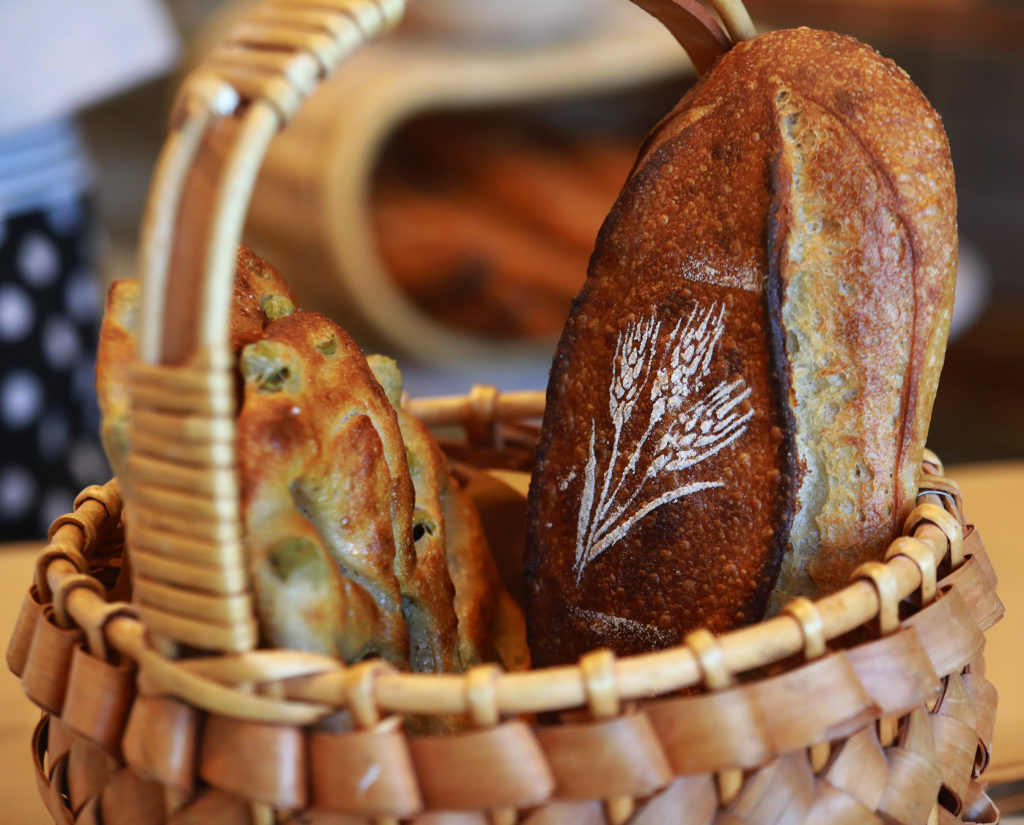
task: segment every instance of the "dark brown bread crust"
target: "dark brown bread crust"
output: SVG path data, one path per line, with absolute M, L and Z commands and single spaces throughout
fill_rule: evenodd
M 526 584 L 531 651 L 537 665 L 566 662 L 599 645 L 630 653 L 676 643 L 696 626 L 721 631 L 762 617 L 769 605 L 799 592 L 815 593 L 842 583 L 853 565 L 892 535 L 912 498 L 948 323 L 955 258 L 955 201 L 949 155 L 938 117 L 902 71 L 860 43 L 838 35 L 802 29 L 760 36 L 733 48 L 653 133 L 600 234 L 586 283 L 574 306 L 556 354 L 531 491 Z

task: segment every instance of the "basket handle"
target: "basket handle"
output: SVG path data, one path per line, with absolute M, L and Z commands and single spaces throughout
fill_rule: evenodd
M 703 75 L 734 43 L 754 36 L 755 30 L 748 13 L 740 0 L 707 0 L 720 16 L 728 32 L 728 37 L 717 21 L 698 0 L 632 0 L 632 2 L 659 20 L 685 49 L 699 75 Z
M 131 380 L 130 450 L 124 485 L 135 600 L 154 641 L 167 655 L 175 655 L 182 644 L 207 650 L 242 651 L 255 647 L 257 636 L 243 545 L 234 437 L 235 385 L 227 332 L 237 249 L 254 183 L 270 141 L 324 78 L 360 47 L 392 28 L 404 10 L 404 0 L 268 0 L 254 9 L 186 80 L 173 111 L 170 130 L 155 170 L 142 226 L 139 268 L 142 284 L 137 357 Z
M 171 129 L 157 164 L 142 225 L 140 260 L 143 290 L 139 354 L 144 363 L 223 365 L 227 352 L 225 326 L 229 308 L 235 256 L 253 186 L 269 142 L 320 83 L 359 48 L 394 27 L 404 11 L 404 0 L 321 0 L 314 4 L 300 0 L 266 0 L 241 22 L 184 83 L 171 117 Z

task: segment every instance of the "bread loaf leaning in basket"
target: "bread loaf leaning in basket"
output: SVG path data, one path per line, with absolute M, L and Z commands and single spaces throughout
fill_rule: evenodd
M 236 438 L 245 542 L 262 639 L 270 646 L 323 653 L 350 663 L 373 657 L 419 672 L 457 672 L 484 661 L 500 661 L 507 669 L 528 667 L 522 614 L 501 585 L 475 510 L 450 477 L 444 457 L 426 428 L 401 408 L 401 374 L 393 361 L 372 356 L 374 370 L 352 339 L 324 315 L 296 309 L 294 293 L 278 272 L 243 245 L 238 251 L 229 343 L 238 360 L 239 407 Z M 116 472 L 121 470 L 128 448 L 128 370 L 134 354 L 140 285 L 131 280 L 115 282 L 109 293 L 98 353 L 97 377 L 104 441 Z
M 850 37 L 806 28 L 761 34 L 729 49 L 651 134 L 600 233 L 585 285 L 574 305 L 555 355 L 531 495 L 527 598 L 531 648 L 539 664 L 568 663 L 587 650 L 606 645 L 623 654 L 676 644 L 698 626 L 720 632 L 761 619 L 796 595 L 815 597 L 838 590 L 862 561 L 880 558 L 914 505 L 919 470 L 951 314 L 957 249 L 954 180 L 947 141 L 938 115 L 901 68 Z

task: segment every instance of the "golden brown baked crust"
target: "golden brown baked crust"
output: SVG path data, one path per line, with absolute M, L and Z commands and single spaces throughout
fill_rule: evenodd
M 325 316 L 295 310 L 293 293 L 276 270 L 243 246 L 238 253 L 229 331 L 231 347 L 239 356 L 240 392 L 236 437 L 242 515 L 263 641 L 275 646 L 315 651 L 353 662 L 373 655 L 419 671 L 457 671 L 484 660 L 500 660 L 508 669 L 528 666 L 522 612 L 503 591 L 474 510 L 451 483 L 443 454 L 424 426 L 401 408 L 401 375 L 393 361 L 378 358 L 377 377 L 352 339 Z M 134 353 L 140 293 L 137 281 L 120 281 L 109 291 L 97 370 L 105 444 L 118 471 L 127 452 L 128 378 Z M 414 491 L 418 542 L 413 543 Z M 448 564 L 457 572 L 458 590 L 453 584 Z
M 107 456 L 116 475 L 121 475 L 128 448 L 128 380 L 136 346 L 137 320 L 141 298 L 141 285 L 136 279 L 125 279 L 113 282 L 108 292 L 104 316 L 99 337 L 96 367 L 96 387 L 101 416 L 101 436 Z M 237 354 L 245 345 L 258 340 L 269 322 L 295 311 L 295 296 L 293 290 L 276 269 L 243 245 L 237 251 L 230 320 L 229 341 L 233 353 Z
M 527 562 L 527 609 L 532 653 L 538 665 L 564 662 L 603 644 L 625 654 L 680 642 L 683 633 L 702 625 L 718 632 L 759 618 L 787 598 L 836 588 L 860 559 L 879 552 L 911 505 L 950 316 L 956 243 L 952 168 L 940 119 L 902 71 L 867 47 L 840 35 L 801 29 L 766 34 L 735 46 L 652 134 L 599 236 L 586 283 L 571 313 L 556 355 L 531 493 Z
M 446 530 L 441 493 L 447 474 L 445 459 L 438 446 L 418 419 L 400 410 L 397 415 L 414 489 L 413 540 L 416 557 L 416 571 L 409 583 L 409 592 L 418 607 L 407 616 L 412 637 L 417 630 L 423 638 L 432 640 L 431 646 L 414 659 L 413 670 L 427 672 L 449 672 L 461 669 L 457 654 L 458 622 L 455 608 L 456 590 L 449 572 L 446 554 Z
M 371 354 L 368 362 L 390 401 L 395 404 L 415 492 L 413 534 L 425 602 L 432 608 L 420 621 L 427 621 L 434 638 L 450 640 L 446 646 L 438 646 L 438 655 L 444 654 L 438 669 L 461 671 L 485 661 L 499 661 L 507 670 L 528 668 L 529 658 L 525 636 L 525 623 L 520 609 L 504 590 L 475 507 L 449 475 L 446 459 L 425 425 L 401 407 L 402 379 L 394 360 Z
M 114 281 L 109 288 L 98 342 L 96 368 L 96 382 L 97 400 L 101 415 L 101 440 L 109 462 L 116 476 L 123 474 L 128 451 L 128 419 L 130 403 L 128 388 L 128 377 L 135 354 L 140 296 L 140 284 L 134 279 Z
M 237 421 L 237 450 L 246 545 L 264 637 L 277 646 L 311 648 L 336 654 L 349 661 L 378 655 L 402 667 L 408 663 L 409 637 L 403 615 L 403 591 L 396 573 L 396 543 L 409 537 L 394 532 L 393 512 L 411 508 L 411 496 L 399 497 L 405 488 L 394 479 L 387 462 L 385 441 L 393 442 L 397 431 L 393 412 L 355 343 L 335 324 L 318 313 L 299 311 L 268 324 L 262 339 L 243 348 L 239 365 L 245 382 L 244 400 Z M 308 587 L 310 598 L 325 598 L 299 608 L 295 593 Z M 308 611 L 308 624 L 300 622 L 301 611 Z
M 274 267 L 259 257 L 248 247 L 240 244 L 236 256 L 236 268 L 230 322 L 229 340 L 232 351 L 237 354 L 246 345 L 259 339 L 268 323 L 296 311 L 296 297 L 291 287 Z

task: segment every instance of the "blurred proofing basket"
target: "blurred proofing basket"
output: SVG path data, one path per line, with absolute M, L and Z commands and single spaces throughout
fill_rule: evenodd
M 405 674 L 374 661 L 347 668 L 334 659 L 296 651 L 259 649 L 240 528 L 233 433 L 234 391 L 226 333 L 235 253 L 253 180 L 268 143 L 321 78 L 355 48 L 390 28 L 401 11 L 401 0 L 282 0 L 266 3 L 186 82 L 154 180 L 143 240 L 144 295 L 139 360 L 133 375 L 132 452 L 124 484 L 125 521 L 116 481 L 81 493 L 74 513 L 55 522 L 8 650 L 8 663 L 43 714 L 31 746 L 41 796 L 57 823 L 172 823 L 557 823 L 901 823 L 995 822 L 999 819 L 979 780 L 989 758 L 996 701 L 981 658 L 985 631 L 1002 615 L 992 571 L 975 528 L 965 525 L 959 490 L 929 453 L 917 506 L 883 561 L 864 564 L 846 589 L 815 603 L 797 599 L 779 617 L 717 638 L 697 630 L 680 647 L 628 658 L 592 651 L 576 665 L 508 675 L 487 664 L 464 674 Z M 542 393 L 508 394 L 477 387 L 469 397 L 409 402 L 430 425 L 462 426 L 467 438 L 450 453 L 465 465 L 514 467 L 528 464 L 530 424 L 542 412 Z M 401 724 L 406 714 L 464 714 L 471 728 L 450 736 L 412 738 Z M 724 1 L 717 6 L 728 23 L 736 7 Z

